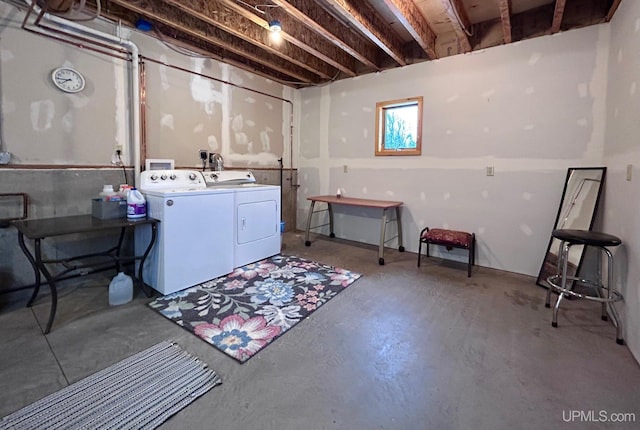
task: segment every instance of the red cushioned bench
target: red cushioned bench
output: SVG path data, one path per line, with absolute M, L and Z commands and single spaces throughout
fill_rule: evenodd
M 426 246 L 426 256 L 429 257 L 429 244 L 445 246 L 449 251 L 454 248 L 466 249 L 468 252 L 468 277 L 471 277 L 471 269 L 475 262 L 475 234 L 466 232 L 444 229 L 430 229 L 427 227 L 420 232 L 418 259 L 418 268 L 420 265 L 420 261 L 422 252 L 421 250 L 423 242 Z

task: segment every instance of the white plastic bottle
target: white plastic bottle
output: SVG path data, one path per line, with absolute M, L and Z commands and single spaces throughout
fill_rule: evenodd
M 120 184 L 119 189 L 117 193 L 123 200 L 126 200 L 127 199 L 127 195 L 132 186 L 131 186 L 127 184 Z
M 109 287 L 109 305 L 113 306 L 125 304 L 131 301 L 133 297 L 133 282 L 131 277 L 120 271 L 111 281 Z
M 127 219 L 135 219 L 142 218 L 146 217 L 146 200 L 142 194 L 134 187 L 129 190 L 127 194 Z
M 117 194 L 114 190 L 113 185 L 103 185 L 103 190 L 99 194 L 103 201 L 113 200 L 117 200 L 118 199 L 118 195 Z

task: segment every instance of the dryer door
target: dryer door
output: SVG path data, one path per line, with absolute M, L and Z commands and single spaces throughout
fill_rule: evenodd
M 267 200 L 263 201 L 251 202 L 237 205 L 237 244 L 243 244 L 271 237 L 279 234 L 277 228 L 279 221 L 278 205 L 276 200 Z

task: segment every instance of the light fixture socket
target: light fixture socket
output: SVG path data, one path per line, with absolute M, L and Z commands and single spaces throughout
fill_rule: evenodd
M 279 20 L 274 19 L 269 21 L 269 30 L 272 32 L 280 32 L 282 29 L 281 24 Z

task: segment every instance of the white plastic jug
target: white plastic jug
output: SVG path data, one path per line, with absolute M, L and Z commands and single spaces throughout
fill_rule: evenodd
M 103 188 L 102 192 L 99 193 L 100 198 L 104 201 L 113 200 L 119 200 L 117 193 L 114 190 L 112 185 L 104 185 Z
M 133 186 L 127 194 L 127 219 L 133 219 L 142 218 L 146 217 L 146 201 L 143 195 Z
M 133 297 L 133 282 L 131 277 L 120 271 L 111 281 L 109 287 L 109 305 L 113 306 L 125 304 L 131 301 Z

